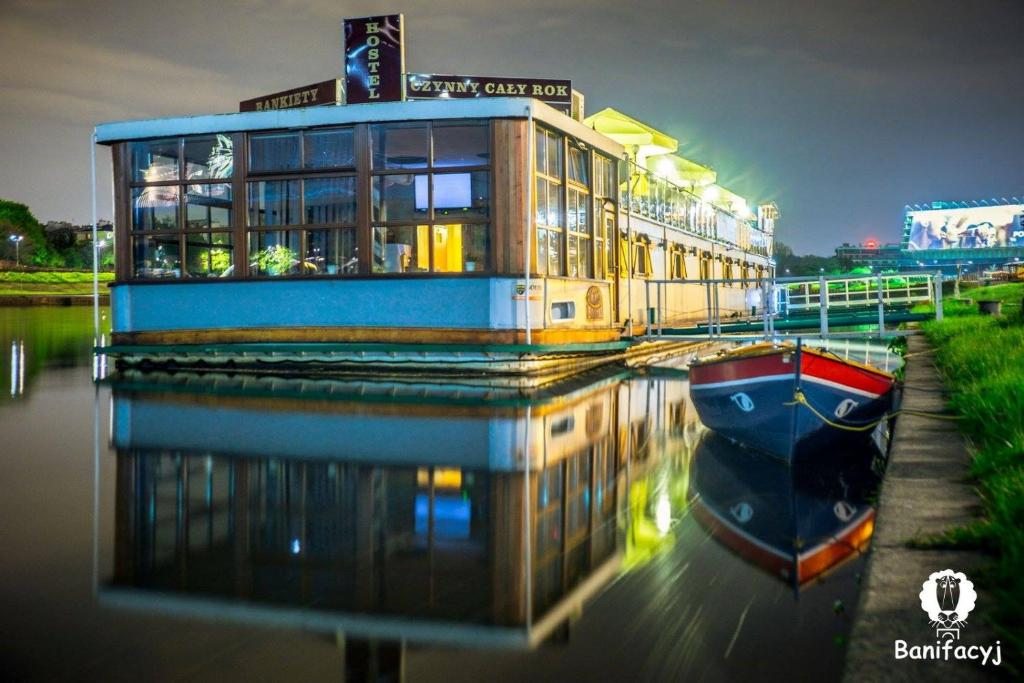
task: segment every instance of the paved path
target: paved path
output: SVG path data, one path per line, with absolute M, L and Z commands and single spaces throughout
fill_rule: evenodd
M 905 414 L 898 419 L 888 467 L 880 497 L 872 549 L 846 662 L 845 681 L 917 681 L 926 680 L 961 681 L 988 680 L 995 672 L 990 664 L 986 671 L 977 662 L 942 662 L 895 660 L 894 643 L 898 638 L 914 645 L 935 645 L 936 639 L 918 598 L 923 583 L 931 573 L 948 568 L 966 573 L 974 582 L 979 601 L 958 641 L 964 645 L 995 643 L 995 635 L 983 625 L 987 594 L 984 585 L 977 580 L 977 570 L 987 559 L 978 553 L 947 550 L 919 550 L 907 548 L 906 542 L 916 536 L 936 533 L 963 523 L 980 514 L 980 502 L 973 484 L 968 480 L 969 454 L 955 423 Z M 939 412 L 946 410 L 944 390 L 924 335 L 909 336 L 904 409 Z

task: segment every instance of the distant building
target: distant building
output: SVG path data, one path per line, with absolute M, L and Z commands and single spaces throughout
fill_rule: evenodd
M 899 244 L 880 244 L 871 239 L 857 246 L 845 243 L 835 249 L 836 258 L 849 268 L 868 266 L 878 270 L 940 269 L 949 274 L 991 271 L 1024 261 L 1024 200 L 1014 197 L 979 201 L 935 202 L 922 205 L 908 205 L 905 210 L 903 236 Z
M 92 230 L 92 225 L 81 225 L 73 224 L 67 221 L 49 221 L 43 226 L 46 234 L 48 235 L 61 230 L 66 230 L 72 233 L 76 242 L 83 242 L 91 240 Z M 113 226 L 111 221 L 99 220 L 97 224 L 98 237 L 100 240 L 111 239 L 113 234 Z
M 873 240 L 869 240 L 859 245 L 854 245 L 846 243 L 836 248 L 835 253 L 837 259 L 845 266 L 852 268 L 867 266 L 876 269 L 901 269 L 903 261 L 900 244 L 892 243 L 883 245 Z

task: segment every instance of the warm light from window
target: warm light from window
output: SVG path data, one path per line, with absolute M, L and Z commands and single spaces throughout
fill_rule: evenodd
M 461 468 L 439 468 L 433 468 L 434 476 L 434 484 L 435 488 L 444 488 L 459 489 L 462 485 L 462 475 Z M 430 469 L 422 467 L 417 469 L 417 485 L 424 488 L 429 486 L 429 477 Z

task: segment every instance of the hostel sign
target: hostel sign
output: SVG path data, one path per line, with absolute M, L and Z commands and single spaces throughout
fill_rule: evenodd
M 357 104 L 375 102 L 398 101 L 403 99 L 404 45 L 402 31 L 402 14 L 344 20 L 346 104 Z
M 571 105 L 572 91 L 571 80 L 561 80 L 470 76 L 409 74 L 405 77 L 407 97 L 412 99 L 460 98 L 507 97 L 527 97 L 540 100 L 566 110 Z

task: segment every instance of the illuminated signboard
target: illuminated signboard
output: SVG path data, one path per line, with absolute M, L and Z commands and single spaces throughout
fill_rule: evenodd
M 572 102 L 572 81 L 565 80 L 445 75 L 427 74 L 407 74 L 406 79 L 406 96 L 411 99 L 509 97 L 527 97 L 537 99 L 567 111 Z
M 907 220 L 910 226 L 907 250 L 1001 247 L 1024 247 L 1024 204 L 909 211 Z
M 402 14 L 344 20 L 346 91 L 346 104 L 355 104 L 375 102 L 397 101 L 403 99 L 404 46 L 402 31 Z
M 326 81 L 239 102 L 239 112 L 262 111 L 334 104 L 338 104 L 340 100 L 340 79 L 333 79 Z

